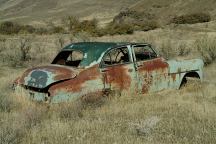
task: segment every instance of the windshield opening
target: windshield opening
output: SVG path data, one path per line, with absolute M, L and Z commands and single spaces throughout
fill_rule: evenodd
M 83 60 L 84 56 L 82 52 L 80 51 L 74 50 L 70 50 L 72 51 L 63 51 L 59 53 L 52 63 L 52 64 L 67 65 L 65 66 L 79 67 L 82 60 Z

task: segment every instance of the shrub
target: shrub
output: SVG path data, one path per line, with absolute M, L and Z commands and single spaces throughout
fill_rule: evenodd
M 59 26 L 53 26 L 50 31 L 52 33 L 64 33 L 65 31 L 63 27 Z
M 129 10 L 128 10 L 120 12 L 117 16 L 115 16 L 111 25 L 113 25 L 117 32 L 117 34 L 119 30 L 122 35 L 123 34 L 132 34 L 134 30 L 148 31 L 151 30 L 155 29 L 159 27 L 159 25 L 155 19 L 155 15 L 151 14 L 152 13 L 142 12 L 135 11 Z M 124 29 L 126 29 L 130 30 L 125 33 Z M 123 29 L 123 33 L 121 33 L 121 32 Z
M 202 23 L 211 21 L 211 17 L 210 14 L 206 13 L 194 13 L 192 14 L 187 14 L 179 16 L 174 17 L 171 21 L 171 23 L 180 24 L 189 24 Z
M 48 29 L 44 28 L 36 28 L 35 33 L 38 34 L 48 34 L 49 33 Z
M 151 20 L 153 21 L 149 21 L 141 22 L 140 24 L 136 24 L 138 25 L 138 30 L 146 31 L 153 30 L 159 27 L 159 24 L 155 21 Z
M 111 23 L 106 27 L 105 32 L 107 34 L 113 35 L 118 34 L 122 35 L 123 34 L 133 34 L 134 30 L 132 25 L 126 24 L 121 24 Z
M 153 20 L 155 17 L 156 16 L 150 13 L 144 12 L 140 12 L 132 10 L 126 10 L 121 12 L 116 16 L 114 17 L 113 22 L 116 23 L 131 23 L 131 22 L 133 23 L 137 21 L 138 21 L 141 22 L 139 21 Z
M 0 53 L 6 49 L 6 38 L 2 37 L 0 37 Z
M 30 59 L 31 58 L 30 54 L 31 46 L 31 39 L 29 38 L 20 38 L 19 43 L 20 41 L 20 46 L 21 58 L 20 56 L 21 61 L 26 61 Z
M 188 55 L 191 51 L 191 49 L 189 49 L 185 43 L 181 43 L 180 45 L 179 43 L 178 50 L 178 56 L 184 56 Z
M 15 34 L 19 33 L 20 29 L 21 31 L 21 26 L 16 23 L 8 21 L 1 23 L 0 26 L 0 33 L 5 34 Z
M 62 19 L 62 23 L 67 27 L 69 32 L 72 32 L 76 29 L 80 22 L 78 18 L 74 16 L 69 16 L 67 17 L 66 17 Z
M 33 34 L 31 33 L 42 34 L 48 34 L 49 32 L 47 28 L 36 28 L 30 25 L 21 25 L 14 22 L 7 21 L 0 24 L 0 33 L 3 34 L 9 35 L 13 34 L 24 33 L 28 33 Z
M 23 25 L 25 26 L 21 26 L 20 31 L 20 32 L 25 33 L 31 33 L 29 34 L 35 33 L 36 30 L 37 29 L 30 25 Z
M 67 17 L 63 19 L 63 24 L 65 24 L 69 32 L 74 33 L 72 34 L 76 34 L 82 32 L 86 32 L 93 36 L 98 36 L 98 21 L 96 19 L 88 20 L 80 21 L 77 17 L 71 16 Z
M 197 39 L 195 42 L 195 46 L 198 51 L 200 54 L 205 64 L 205 65 L 209 65 L 210 64 L 216 60 L 216 43 L 215 38 L 204 37 L 200 39 Z
M 87 20 L 80 22 L 79 26 L 77 28 L 78 33 L 79 32 L 83 31 L 87 32 L 93 36 L 97 36 L 97 29 L 98 21 L 95 19 L 91 19 L 93 20 Z

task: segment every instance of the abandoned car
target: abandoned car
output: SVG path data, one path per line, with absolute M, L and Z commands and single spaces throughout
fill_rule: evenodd
M 203 80 L 203 62 L 201 59 L 181 60 L 182 61 L 174 60 L 167 60 L 157 54 L 151 45 L 143 43 L 122 43 L 100 42 L 83 42 L 81 43 L 74 43 L 67 46 L 61 50 L 50 65 L 37 67 L 26 70 L 14 83 L 14 88 L 17 93 L 25 92 L 26 96 L 32 100 L 53 103 L 57 103 L 95 95 L 103 95 L 110 91 L 117 91 L 129 93 L 131 92 L 140 93 L 145 93 L 154 92 L 169 88 L 177 90 L 186 79 L 186 77 L 194 77 Z

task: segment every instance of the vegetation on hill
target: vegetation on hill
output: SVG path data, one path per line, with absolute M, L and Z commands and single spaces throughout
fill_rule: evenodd
M 211 21 L 211 17 L 209 13 L 195 13 L 191 14 L 187 14 L 179 16 L 174 17 L 171 21 L 171 23 L 180 24 L 189 24 L 202 23 Z

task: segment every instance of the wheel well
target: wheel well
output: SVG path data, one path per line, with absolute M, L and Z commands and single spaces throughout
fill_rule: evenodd
M 187 74 L 183 77 L 187 77 L 196 78 L 200 79 L 200 77 L 198 73 L 196 72 L 188 72 L 190 73 L 185 73 Z
M 185 74 L 181 82 L 180 87 L 180 88 L 186 84 L 187 83 L 187 79 L 188 77 L 191 78 L 195 78 L 200 79 L 200 77 L 198 73 L 196 72 L 189 72 Z

